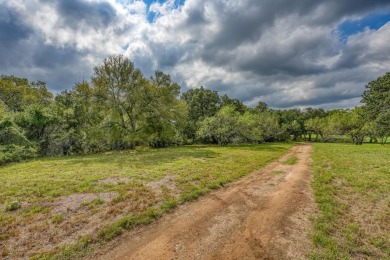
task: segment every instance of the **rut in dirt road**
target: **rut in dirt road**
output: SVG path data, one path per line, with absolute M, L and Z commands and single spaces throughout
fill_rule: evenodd
M 242 180 L 217 191 L 211 193 L 194 202 L 179 207 L 175 212 L 164 217 L 149 226 L 128 232 L 125 236 L 102 249 L 98 258 L 103 259 L 268 259 L 305 259 L 311 247 L 309 236 L 310 224 L 308 217 L 315 208 L 310 187 L 311 174 L 309 168 L 311 149 L 310 145 L 300 145 L 292 148 L 289 153 L 260 171 Z M 298 158 L 298 162 L 293 165 L 283 165 L 284 160 L 294 156 Z

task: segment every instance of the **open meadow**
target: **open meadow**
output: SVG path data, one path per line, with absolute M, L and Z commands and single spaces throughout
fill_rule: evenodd
M 316 249 L 312 256 L 313 259 L 388 259 L 390 253 L 390 146 L 386 145 L 382 146 L 377 144 L 366 144 L 359 146 L 348 144 L 319 144 L 314 144 L 312 171 L 313 169 L 314 179 L 312 184 L 320 213 L 314 221 L 314 227 L 313 242 Z
M 22 257 L 51 258 L 73 258 L 86 253 L 96 245 L 110 239 L 135 226 L 150 223 L 162 214 L 171 210 L 179 204 L 192 200 L 212 189 L 216 189 L 227 183 L 258 170 L 288 151 L 292 144 L 262 144 L 224 147 L 188 146 L 160 149 L 150 149 L 146 148 L 106 153 L 97 155 L 44 158 L 4 166 L 0 167 L 0 249 L 1 257 L 7 259 Z

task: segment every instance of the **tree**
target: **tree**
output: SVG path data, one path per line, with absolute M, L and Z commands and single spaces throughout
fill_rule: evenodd
M 107 126 L 110 128 L 111 138 L 114 148 L 121 149 L 130 147 L 134 147 L 137 141 L 140 141 L 139 135 L 142 125 L 142 121 L 144 117 L 146 105 L 145 94 L 145 86 L 149 83 L 143 76 L 140 70 L 135 68 L 133 63 L 127 58 L 122 55 L 110 56 L 103 61 L 103 65 L 94 68 L 94 74 L 92 81 L 94 88 L 94 93 L 101 105 L 105 110 L 107 114 L 106 119 Z
M 265 102 L 261 101 L 259 101 L 255 108 L 256 111 L 261 113 L 267 111 L 269 109 L 267 104 Z
M 239 114 L 234 107 L 230 106 L 225 106 L 220 109 L 215 116 L 205 118 L 204 120 L 200 122 L 200 126 L 197 133 L 198 137 L 205 139 L 217 140 L 218 145 L 224 146 L 232 142 L 234 138 L 239 137 Z
M 322 120 L 320 119 L 326 117 L 328 113 L 322 108 L 313 108 L 309 107 L 307 108 L 306 108 L 303 114 L 304 122 L 305 120 L 304 127 L 304 133 L 308 136 L 307 140 L 311 142 L 312 134 L 316 134 L 316 141 L 318 138 L 319 132 L 318 123 Z
M 239 137 L 240 137 L 238 141 L 245 142 L 259 143 L 263 141 L 264 141 L 265 137 L 264 130 L 263 132 L 261 121 L 261 116 L 257 113 L 255 113 L 247 111 L 245 114 L 239 116 L 238 123 L 238 129 Z
M 365 86 L 366 90 L 364 91 L 361 102 L 365 104 L 365 109 L 368 113 L 371 118 L 376 118 L 378 114 L 382 113 L 382 112 L 390 110 L 390 71 L 383 76 L 376 79 L 370 82 Z
M 109 134 L 102 123 L 105 115 L 105 109 L 98 104 L 94 95 L 94 91 L 91 85 L 86 80 L 76 84 L 73 89 L 69 91 L 67 89 L 55 97 L 55 109 L 58 116 L 61 120 L 62 127 L 62 131 L 60 140 L 62 148 L 62 154 L 66 155 L 71 154 L 76 154 L 95 153 L 111 149 L 107 142 Z
M 28 106 L 33 104 L 37 104 L 46 106 L 53 102 L 53 95 L 48 91 L 44 82 L 40 81 L 34 82 L 30 82 L 24 78 L 19 78 L 14 76 L 10 76 L 2 75 L 0 78 L 0 100 L 7 106 L 10 111 L 17 112 L 22 111 Z
M 22 128 L 18 126 L 15 122 L 15 113 L 8 111 L 7 107 L 0 101 L 0 165 L 4 164 L 9 162 L 18 161 L 36 156 L 36 150 L 34 144 L 27 139 L 25 133 Z
M 383 145 L 385 144 L 387 140 L 390 135 L 390 110 L 388 111 L 384 111 L 379 114 L 373 123 L 374 125 L 374 134 L 379 137 L 381 141 L 380 143 Z
M 187 103 L 188 111 L 188 115 L 190 120 L 195 121 L 201 120 L 207 117 L 210 117 L 215 115 L 219 109 L 220 105 L 220 98 L 217 91 L 213 91 L 205 88 L 202 86 L 196 89 L 191 89 L 184 93 L 183 93 L 181 98 Z
M 145 124 L 145 132 L 147 136 L 146 138 L 151 146 L 156 147 L 164 147 L 173 144 L 181 143 L 183 138 L 183 130 L 185 126 L 187 115 L 187 109 L 184 101 L 177 98 L 180 92 L 180 86 L 176 83 L 172 81 L 170 75 L 156 70 L 154 77 L 151 77 L 150 84 L 145 92 L 147 101 Z
M 16 118 L 16 123 L 25 130 L 28 140 L 35 143 L 38 148 L 39 154 L 44 156 L 58 154 L 59 152 L 59 146 L 55 143 L 58 139 L 58 135 L 61 134 L 62 127 L 61 122 L 61 118 L 57 114 L 53 104 L 48 107 L 36 104 L 28 107 L 24 112 L 19 114 Z
M 232 99 L 230 98 L 226 95 L 225 95 L 221 97 L 221 103 L 220 105 L 221 107 L 226 106 L 231 106 L 235 108 L 235 110 L 241 114 L 244 114 L 248 109 L 245 104 L 241 103 L 243 102 L 237 99 Z
M 14 113 L 7 111 L 7 108 L 1 102 L 0 104 L 0 145 L 13 145 L 11 144 L 25 146 L 30 144 L 29 140 L 26 137 L 24 132 L 14 121 Z
M 360 146 L 363 142 L 364 138 L 368 136 L 371 130 L 371 121 L 367 120 L 366 115 L 363 107 L 356 107 L 352 110 L 337 111 L 339 113 L 332 113 L 333 121 L 332 125 L 334 125 L 336 131 L 340 134 L 345 134 L 350 136 L 353 143 Z
M 364 109 L 368 119 L 374 121 L 375 134 L 376 132 L 382 140 L 382 145 L 386 137 L 390 132 L 390 113 L 389 115 L 390 107 L 390 71 L 384 75 L 368 83 L 365 87 L 366 89 L 362 96 L 361 102 L 365 104 Z
M 292 135 L 294 140 L 297 140 L 304 132 L 304 115 L 300 109 L 289 109 L 287 110 L 281 110 L 277 112 L 279 115 L 279 120 L 280 125 L 284 127 L 289 134 L 290 135 Z
M 181 95 L 181 99 L 185 101 L 187 108 L 188 120 L 184 132 L 186 136 L 190 142 L 196 140 L 196 133 L 198 129 L 199 124 L 197 124 L 206 118 L 214 116 L 220 108 L 220 103 L 221 101 L 217 91 L 213 91 L 205 88 L 202 86 L 196 89 L 191 89 Z

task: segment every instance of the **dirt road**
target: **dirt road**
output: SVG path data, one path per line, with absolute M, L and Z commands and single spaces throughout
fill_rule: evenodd
M 160 219 L 151 225 L 128 232 L 124 236 L 101 249 L 98 256 L 94 255 L 93 259 L 226 259 L 305 259 L 311 247 L 309 236 L 310 224 L 308 217 L 315 208 L 309 183 L 311 178 L 309 168 L 311 149 L 310 145 L 300 145 L 294 147 L 289 153 L 260 171 L 242 180 L 207 195 L 192 203 L 180 206 L 175 212 Z M 298 162 L 293 165 L 286 165 L 282 163 L 291 157 L 298 157 Z

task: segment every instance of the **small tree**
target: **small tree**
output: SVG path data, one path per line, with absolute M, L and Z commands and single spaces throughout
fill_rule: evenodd
M 366 89 L 362 96 L 363 97 L 361 102 L 365 104 L 364 111 L 368 120 L 374 121 L 374 132 L 382 139 L 381 143 L 384 144 L 390 132 L 390 80 L 390 71 L 384 75 L 370 82 L 366 85 Z
M 232 142 L 234 138 L 239 137 L 239 114 L 234 107 L 230 106 L 225 106 L 218 111 L 216 115 L 212 117 L 208 117 L 201 121 L 199 125 L 199 129 L 196 135 L 201 138 L 208 139 L 216 140 L 219 146 L 224 146 Z

